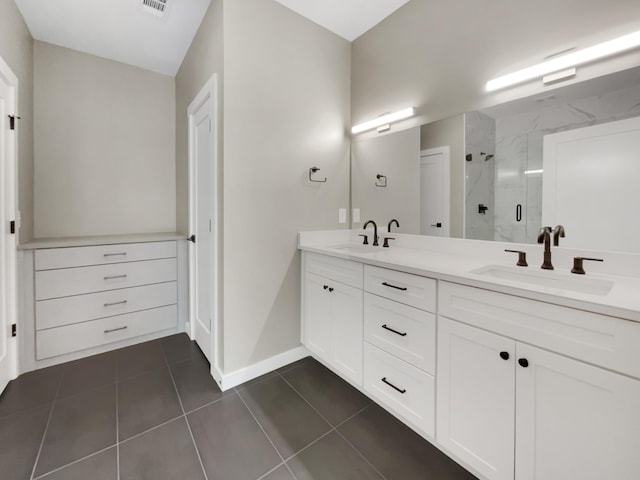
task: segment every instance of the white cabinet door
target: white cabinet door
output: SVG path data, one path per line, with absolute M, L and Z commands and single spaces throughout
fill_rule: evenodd
M 437 441 L 447 450 L 490 480 L 513 480 L 514 468 L 514 458 L 515 374 L 514 367 L 515 341 L 440 317 L 438 327 L 437 406 Z
M 305 345 L 311 351 L 327 361 L 329 361 L 333 353 L 332 343 L 331 339 L 332 308 L 327 284 L 328 280 L 324 278 L 310 273 L 306 273 L 304 287 L 304 310 L 305 332 Z
M 517 343 L 517 359 L 527 359 L 527 368 L 516 364 L 516 401 L 517 405 L 516 428 L 516 480 L 561 480 L 565 479 L 598 480 L 606 479 L 633 480 L 640 478 L 640 457 L 636 451 L 640 442 L 640 382 L 636 380 L 533 347 Z
M 362 385 L 363 357 L 362 351 L 363 347 L 363 294 L 362 290 L 351 286 L 329 281 L 329 294 L 331 298 L 332 316 L 332 341 L 334 349 L 333 362 L 336 368 L 346 377 L 358 385 Z

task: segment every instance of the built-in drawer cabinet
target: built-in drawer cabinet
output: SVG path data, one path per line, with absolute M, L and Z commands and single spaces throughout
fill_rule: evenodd
M 433 376 L 426 373 L 370 344 L 365 342 L 364 347 L 364 388 L 365 392 L 386 408 L 412 426 L 428 436 L 435 437 L 435 380 Z
M 364 336 L 366 341 L 435 376 L 436 342 L 436 315 L 368 293 L 364 294 Z
M 36 358 L 40 360 L 99 346 L 175 327 L 177 323 L 177 305 L 172 305 L 138 312 L 53 328 L 36 332 Z
M 436 281 L 432 279 L 397 271 L 373 266 L 365 265 L 364 272 L 364 291 L 371 293 L 408 305 L 431 312 L 436 312 Z

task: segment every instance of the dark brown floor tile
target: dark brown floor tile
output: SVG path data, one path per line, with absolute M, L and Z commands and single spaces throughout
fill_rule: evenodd
M 50 412 L 50 406 L 46 406 L 4 417 L 0 419 L 0 477 L 15 480 L 29 480 L 34 465 Z
M 272 379 L 278 376 L 278 372 L 272 371 L 253 379 L 246 382 L 236 387 L 236 391 L 241 391 L 247 388 L 263 382 L 267 380 Z
M 108 352 L 106 353 L 92 356 L 64 364 L 64 372 L 58 398 L 62 398 L 93 389 L 94 388 L 116 383 L 116 352 Z
M 144 373 L 167 366 L 161 345 L 159 339 L 119 349 L 117 352 L 118 381 L 123 381 Z
M 256 479 L 280 463 L 281 459 L 242 401 L 237 395 L 232 395 L 187 416 L 209 480 L 219 480 Z
M 114 447 L 77 462 L 40 478 L 43 480 L 117 480 L 117 456 L 116 447 Z
M 205 478 L 184 418 L 182 417 L 151 431 L 120 444 L 120 480 L 199 480 Z
M 267 475 L 261 478 L 261 480 L 295 480 L 288 468 L 284 464 L 279 467 Z
M 110 385 L 56 401 L 49 426 L 45 436 L 42 451 L 36 469 L 36 476 L 44 474 L 116 443 L 116 408 L 115 385 Z
M 172 364 L 195 358 L 205 358 L 196 343 L 190 339 L 186 333 L 182 333 L 162 338 L 160 341 L 168 363 Z
M 339 435 L 334 431 L 298 454 L 290 460 L 287 463 L 298 480 L 330 480 L 373 479 L 382 480 L 381 476 Z
M 282 374 L 286 381 L 290 383 L 298 392 L 334 426 L 342 422 L 372 402 L 369 399 L 353 387 L 316 361 L 305 363 Z
M 186 412 L 187 412 L 223 397 L 225 394 L 219 388 L 210 373 L 210 368 L 208 363 L 203 359 L 195 358 L 171 365 L 171 371 L 176 384 L 177 390 Z M 232 391 L 226 394 L 232 394 Z
M 54 400 L 58 386 L 64 370 L 63 366 L 58 365 L 56 366 L 25 373 L 9 383 L 7 387 L 0 397 L 0 417 L 31 409 L 38 406 L 50 405 Z
M 282 373 L 306 364 L 308 363 L 312 363 L 317 362 L 311 356 L 307 356 L 297 361 L 293 362 L 278 369 L 277 368 L 277 372 Z
M 377 405 L 372 405 L 337 429 L 389 480 L 471 480 L 476 478 L 428 442 L 392 416 Z
M 285 459 L 294 454 L 331 429 L 329 425 L 278 375 L 238 391 L 245 401 L 281 454 Z
M 121 441 L 179 416 L 183 413 L 170 376 L 168 369 L 154 370 L 154 371 L 131 379 L 118 384 L 118 417 L 119 435 Z

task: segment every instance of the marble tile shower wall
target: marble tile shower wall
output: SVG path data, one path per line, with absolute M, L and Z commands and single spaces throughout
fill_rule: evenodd
M 465 161 L 465 237 L 474 239 L 487 240 L 494 240 L 494 234 L 495 202 L 494 198 L 495 176 L 495 157 L 485 161 L 488 155 L 494 155 L 495 131 L 495 122 L 491 117 L 476 111 L 465 114 L 465 155 L 471 155 L 471 161 Z M 479 208 L 481 204 L 489 208 L 483 213 L 479 213 Z
M 495 125 L 495 240 L 532 243 L 536 242 L 538 230 L 541 226 L 542 206 L 542 174 L 524 175 L 524 171 L 543 169 L 543 137 L 547 134 L 640 116 L 640 85 L 629 88 L 544 108 L 531 112 L 497 118 Z M 516 204 L 523 204 L 523 218 L 521 222 L 516 221 Z

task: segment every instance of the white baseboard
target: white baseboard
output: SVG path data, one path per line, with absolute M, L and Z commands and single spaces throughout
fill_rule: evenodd
M 223 374 L 217 369 L 212 369 L 212 376 L 216 379 L 221 390 L 225 391 L 253 379 L 294 362 L 310 355 L 310 353 L 305 346 L 300 346 L 290 350 L 261 361 L 257 363 L 227 374 Z

